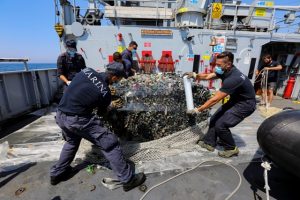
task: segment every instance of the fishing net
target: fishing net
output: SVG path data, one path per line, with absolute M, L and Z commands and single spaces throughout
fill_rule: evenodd
M 104 121 L 106 122 L 106 126 L 110 127 L 113 132 L 127 140 L 147 141 L 161 138 L 174 133 L 201 122 L 207 118 L 207 112 L 202 113 L 196 117 L 191 117 L 186 114 L 186 104 L 183 81 L 182 78 L 174 74 L 142 74 L 126 80 L 121 81 L 118 85 L 114 86 L 116 90 L 116 95 L 112 98 L 120 98 L 124 103 L 123 107 L 117 110 L 113 110 L 104 117 Z M 206 88 L 199 84 L 195 83 L 192 88 L 193 92 L 194 105 L 198 106 L 207 101 L 210 96 L 210 91 Z
M 143 74 L 123 81 L 114 86 L 116 90 L 116 96 L 112 98 L 121 98 L 125 105 L 120 109 L 112 111 L 106 116 L 103 117 L 106 126 L 111 128 L 122 140 L 122 148 L 126 157 L 136 163 L 143 161 L 157 160 L 163 158 L 185 152 L 195 150 L 195 144 L 203 134 L 203 130 L 207 125 L 208 111 L 202 113 L 196 117 L 192 117 L 186 114 L 186 104 L 183 81 L 182 78 L 174 74 Z M 105 161 L 99 149 L 92 145 L 87 141 L 83 140 L 81 144 L 80 151 L 86 155 L 86 160 L 93 163 L 100 163 Z M 203 104 L 210 96 L 210 90 L 195 82 L 192 87 L 194 103 L 195 107 Z
M 182 78 L 172 74 L 141 75 L 123 81 L 119 84 L 115 86 L 117 90 L 117 98 L 121 98 L 124 103 L 122 108 L 111 112 L 108 116 L 104 117 L 106 125 L 119 135 L 120 140 L 125 157 L 138 164 L 145 161 L 151 161 L 169 158 L 182 153 L 197 152 L 197 147 L 196 143 L 203 134 L 203 130 L 207 124 L 208 112 L 203 113 L 195 118 L 186 115 L 186 106 L 184 90 Z M 61 131 L 54 121 L 55 111 L 50 114 L 38 119 L 33 123 L 19 130 L 17 134 L 30 136 L 25 143 L 15 144 L 8 149 L 7 146 L 3 149 L 0 171 L 12 170 L 21 166 L 29 162 L 39 162 L 44 161 L 57 160 L 60 154 L 63 143 L 58 133 Z M 99 149 L 86 140 L 82 140 L 79 150 L 76 155 L 76 159 L 106 165 L 107 162 Z M 198 106 L 204 102 L 209 98 L 210 94 L 209 90 L 199 84 L 193 84 L 194 105 Z M 44 130 L 47 125 L 47 131 Z
M 180 154 L 185 152 L 189 152 L 198 151 L 196 144 L 199 139 L 203 137 L 204 133 L 203 129 L 204 130 L 207 126 L 207 121 L 203 121 L 203 122 L 175 133 L 159 139 L 147 142 L 135 142 L 121 141 L 122 145 L 122 149 L 125 157 L 136 163 L 161 159 Z M 100 149 L 93 145 L 87 140 L 82 140 L 79 151 L 81 155 L 85 155 L 85 160 L 92 163 L 96 163 L 100 164 L 107 163 L 107 161 L 102 154 Z

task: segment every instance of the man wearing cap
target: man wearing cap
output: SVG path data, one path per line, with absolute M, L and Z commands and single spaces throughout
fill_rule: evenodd
M 86 67 L 85 61 L 81 54 L 77 53 L 76 42 L 75 40 L 68 40 L 66 43 L 66 52 L 62 53 L 58 58 L 57 62 L 58 72 L 58 76 L 65 84 L 67 86 L 70 84 L 76 73 L 80 72 L 80 71 Z
M 73 160 L 78 149 L 82 138 L 86 139 L 101 149 L 102 153 L 110 163 L 111 168 L 123 184 L 123 190 L 128 191 L 141 184 L 145 181 L 146 177 L 143 173 L 135 174 L 133 167 L 126 162 L 123 156 L 120 145 L 116 136 L 108 128 L 104 127 L 97 115 L 93 114 L 93 109 L 98 108 L 98 112 L 102 112 L 108 110 L 116 108 L 116 105 L 111 103 L 111 92 L 108 86 L 121 80 L 125 75 L 124 67 L 121 63 L 115 62 L 107 66 L 106 72 L 99 73 L 91 68 L 84 68 L 81 72 L 77 73 L 60 101 L 56 115 L 56 121 L 58 125 L 63 131 L 67 140 L 64 145 L 58 161 L 50 170 L 50 184 L 55 185 L 62 181 L 67 180 L 74 171 L 70 165 Z
M 124 63 L 125 67 L 125 70 L 128 77 L 133 76 L 135 74 L 135 70 L 133 68 L 133 55 L 137 53 L 136 52 L 138 45 L 135 41 L 131 41 L 129 44 L 128 48 L 125 49 L 122 53 L 122 59 Z

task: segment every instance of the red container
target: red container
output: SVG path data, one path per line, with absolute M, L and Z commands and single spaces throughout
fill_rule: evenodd
M 295 78 L 294 77 L 290 77 L 287 83 L 283 96 L 283 98 L 287 99 L 291 98 L 291 96 L 295 82 Z

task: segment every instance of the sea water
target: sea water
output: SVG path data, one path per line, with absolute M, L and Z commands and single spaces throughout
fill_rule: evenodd
M 25 65 L 22 63 L 0 63 L 0 72 L 4 72 L 19 71 L 24 71 L 25 69 Z M 47 69 L 56 69 L 57 67 L 56 63 L 27 63 L 28 69 L 30 70 Z

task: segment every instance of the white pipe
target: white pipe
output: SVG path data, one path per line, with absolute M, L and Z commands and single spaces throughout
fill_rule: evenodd
M 185 92 L 186 101 L 187 105 L 187 110 L 191 110 L 194 109 L 193 98 L 192 93 L 192 89 L 191 80 L 190 78 L 189 80 L 187 75 L 183 77 L 184 86 Z

